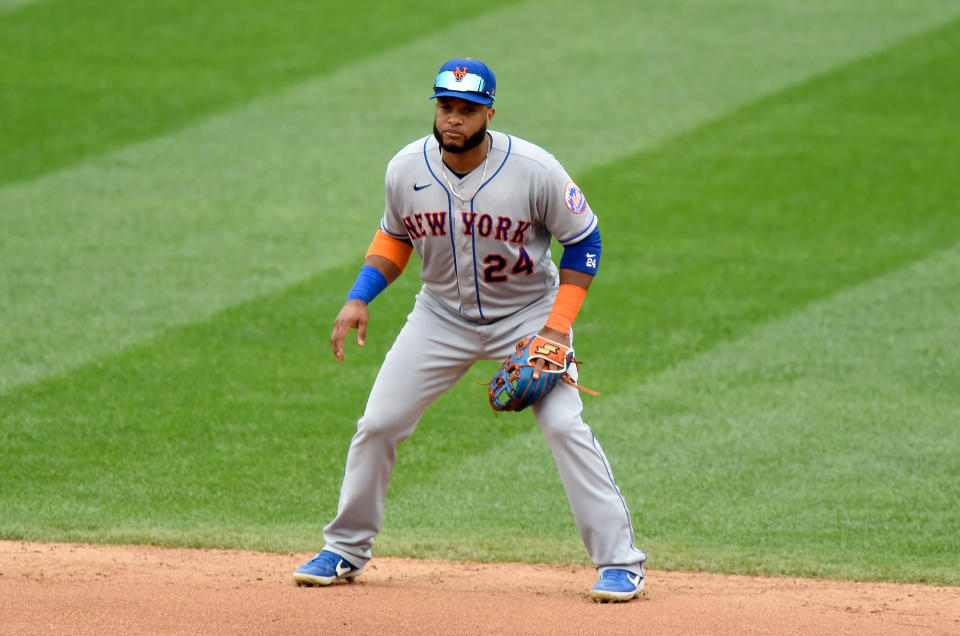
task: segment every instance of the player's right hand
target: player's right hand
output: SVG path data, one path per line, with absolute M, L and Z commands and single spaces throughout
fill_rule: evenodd
M 344 361 L 344 341 L 350 329 L 357 329 L 357 346 L 364 346 L 369 315 L 367 304 L 360 300 L 348 300 L 341 309 L 336 318 L 330 340 L 334 356 L 339 361 Z

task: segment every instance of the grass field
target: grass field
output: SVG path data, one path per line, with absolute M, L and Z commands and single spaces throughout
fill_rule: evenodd
M 960 181 L 956 177 L 960 143 L 960 3 L 954 0 L 766 2 L 488 2 L 475 8 L 406 3 L 229 2 L 0 2 L 0 538 L 144 543 L 306 551 L 320 548 L 320 528 L 335 511 L 347 446 L 376 370 L 417 290 L 416 264 L 374 303 L 368 343 L 338 365 L 329 352 L 329 330 L 381 215 L 384 164 L 402 144 L 429 131 L 431 75 L 446 58 L 467 55 L 487 60 L 498 74 L 497 128 L 535 141 L 555 153 L 579 182 L 601 219 L 605 259 L 575 328 L 584 384 L 602 393 L 587 400 L 585 416 L 605 446 L 652 567 L 960 584 Z M 479 365 L 425 415 L 415 435 L 401 446 L 376 554 L 579 563 L 586 558 L 547 447 L 529 414 L 494 418 L 479 387 L 496 365 Z

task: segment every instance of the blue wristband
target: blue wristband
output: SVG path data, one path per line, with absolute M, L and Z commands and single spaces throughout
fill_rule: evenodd
M 388 283 L 383 274 L 376 268 L 370 265 L 364 265 L 361 269 L 354 284 L 347 297 L 347 300 L 358 299 L 368 304 L 381 292 L 387 287 Z

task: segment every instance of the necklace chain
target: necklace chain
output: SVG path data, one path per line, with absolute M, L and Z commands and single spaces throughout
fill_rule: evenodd
M 465 204 L 471 202 L 475 197 L 484 183 L 485 179 L 490 152 L 492 149 L 492 143 L 488 137 L 488 149 L 484 160 L 482 173 L 479 184 L 470 197 L 465 198 L 458 193 L 447 176 L 447 168 L 441 154 L 441 173 L 451 193 L 459 199 Z

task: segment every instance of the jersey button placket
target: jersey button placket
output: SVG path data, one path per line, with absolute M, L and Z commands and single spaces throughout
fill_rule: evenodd
M 474 265 L 472 243 L 473 237 L 467 234 L 465 225 L 458 228 L 455 242 L 458 260 L 464 264 L 460 269 L 463 288 L 461 297 L 462 307 L 469 314 L 473 314 L 476 310 L 476 283 L 474 275 Z M 469 215 L 470 205 L 454 197 L 454 213 L 458 221 Z M 462 191 L 462 184 L 455 186 L 456 191 Z

